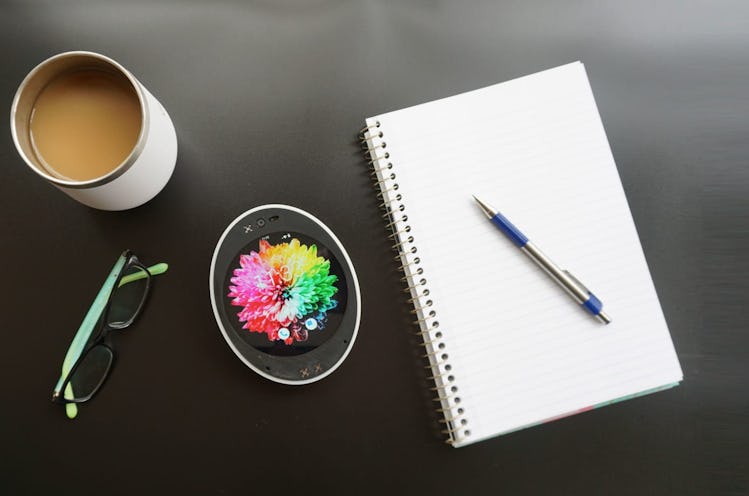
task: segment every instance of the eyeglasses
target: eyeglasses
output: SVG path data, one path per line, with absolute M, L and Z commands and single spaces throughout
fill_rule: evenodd
M 162 263 L 147 268 L 139 262 L 136 256 L 129 251 L 125 251 L 118 259 L 101 288 L 71 343 L 62 365 L 62 373 L 53 391 L 52 401 L 65 404 L 68 417 L 72 419 L 77 415 L 77 403 L 87 402 L 98 392 L 108 376 L 114 362 L 115 356 L 109 335 L 111 331 L 117 331 L 125 329 L 131 325 L 142 311 L 150 289 L 152 276 L 164 273 L 168 268 L 168 264 Z

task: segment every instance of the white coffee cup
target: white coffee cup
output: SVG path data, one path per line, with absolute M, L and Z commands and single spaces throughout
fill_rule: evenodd
M 73 51 L 56 55 L 42 62 L 27 75 L 16 92 L 11 109 L 11 131 L 17 150 L 28 166 L 37 174 L 79 202 L 91 207 L 104 210 L 124 210 L 136 207 L 150 200 L 163 189 L 173 172 L 177 155 L 177 139 L 175 129 L 167 112 L 151 93 L 128 71 L 115 61 L 103 55 L 91 52 Z M 124 76 L 132 86 L 139 101 L 142 119 L 139 134 L 135 145 L 128 156 L 119 165 L 102 176 L 82 181 L 64 179 L 51 172 L 35 151 L 31 138 L 30 125 L 36 99 L 50 81 L 59 75 L 76 69 L 97 69 Z

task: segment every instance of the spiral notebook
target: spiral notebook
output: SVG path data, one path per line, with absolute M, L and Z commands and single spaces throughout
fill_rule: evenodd
M 429 363 L 448 442 L 457 447 L 622 400 L 674 386 L 683 377 L 583 65 L 578 62 L 467 93 L 368 118 L 361 135 L 400 261 Z M 562 267 L 569 269 L 601 299 L 614 322 L 605 326 L 582 310 L 488 221 L 471 196 L 477 195 L 499 209 Z

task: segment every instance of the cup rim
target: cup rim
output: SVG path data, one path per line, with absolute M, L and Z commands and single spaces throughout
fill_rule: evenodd
M 92 188 L 106 184 L 121 176 L 134 165 L 144 148 L 149 126 L 149 116 L 146 98 L 143 88 L 134 76 L 120 64 L 111 58 L 99 53 L 88 51 L 67 51 L 52 56 L 39 63 L 28 73 L 19 86 L 15 94 L 11 108 L 10 119 L 12 137 L 17 150 L 26 163 L 35 173 L 48 181 L 65 188 L 80 189 Z M 111 66 L 128 80 L 132 86 L 138 98 L 141 111 L 141 126 L 137 140 L 130 153 L 119 165 L 103 176 L 82 181 L 61 179 L 46 172 L 30 159 L 21 146 L 16 125 L 16 115 L 21 97 L 28 84 L 40 70 L 49 64 L 63 58 L 73 56 L 83 56 L 97 59 Z

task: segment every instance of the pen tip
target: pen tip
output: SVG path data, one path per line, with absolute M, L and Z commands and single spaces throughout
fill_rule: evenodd
M 485 214 L 490 219 L 496 215 L 496 210 L 491 207 L 487 204 L 482 201 L 474 195 L 472 195 L 474 199 Z

